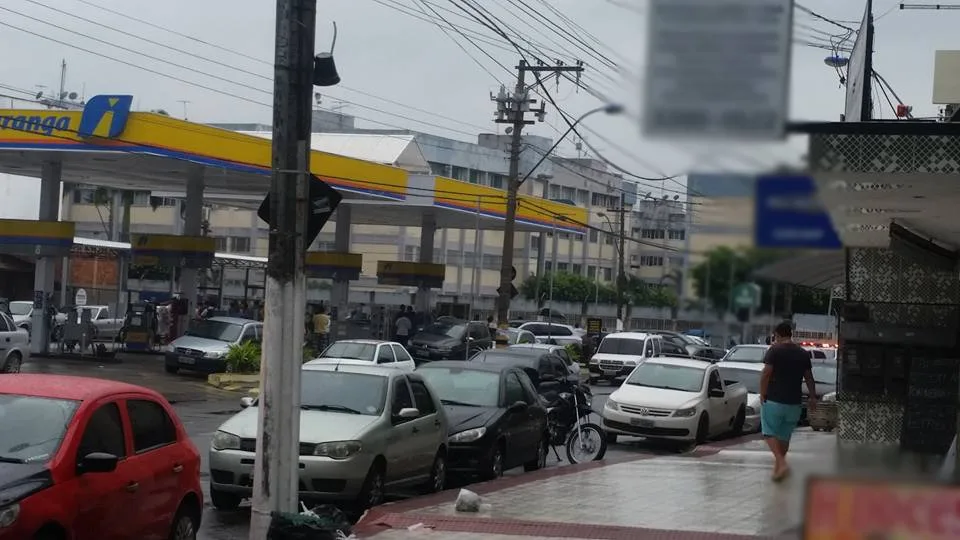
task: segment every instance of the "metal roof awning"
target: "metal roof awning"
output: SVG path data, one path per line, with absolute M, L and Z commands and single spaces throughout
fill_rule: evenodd
M 754 271 L 753 277 L 760 279 L 818 289 L 830 289 L 835 285 L 844 283 L 846 259 L 844 250 L 810 253 L 793 257 L 776 262 Z
M 127 255 L 131 248 L 130 243 L 79 237 L 74 237 L 74 252 L 98 256 L 108 255 L 114 257 Z M 265 257 L 259 257 L 217 252 L 214 256 L 214 266 L 224 266 L 240 268 L 265 268 L 267 260 Z

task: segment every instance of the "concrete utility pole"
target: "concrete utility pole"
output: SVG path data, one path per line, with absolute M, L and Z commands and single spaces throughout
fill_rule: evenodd
M 626 281 L 625 262 L 626 216 L 632 209 L 625 208 L 625 194 L 621 192 L 619 208 L 609 208 L 606 212 L 618 214 L 619 237 L 615 246 L 618 252 L 618 267 L 616 281 L 616 287 L 617 319 L 622 321 L 623 318 Z M 611 233 L 613 233 L 613 225 L 610 223 Z
M 266 540 L 272 512 L 298 513 L 300 389 L 305 302 L 304 239 L 306 229 L 310 163 L 316 0 L 277 0 L 270 209 L 271 221 L 266 279 L 263 352 L 261 368 L 261 392 L 258 403 L 259 429 L 256 446 L 250 540 Z
M 507 327 L 514 275 L 513 257 L 514 253 L 517 200 L 518 191 L 523 182 L 519 174 L 519 164 L 522 141 L 522 130 L 525 125 L 536 123 L 532 120 L 526 120 L 525 114 L 536 101 L 529 98 L 529 91 L 525 82 L 526 72 L 559 74 L 563 72 L 583 72 L 582 63 L 570 66 L 559 64 L 552 66 L 543 65 L 529 66 L 524 59 L 519 61 L 516 87 L 512 95 L 508 96 L 503 89 L 493 100 L 498 104 L 495 123 L 511 125 L 510 161 L 504 229 L 500 283 L 497 307 L 497 321 L 500 327 Z M 538 110 L 534 111 L 539 121 L 543 121 L 545 114 L 545 104 Z M 543 82 L 538 75 L 538 83 Z

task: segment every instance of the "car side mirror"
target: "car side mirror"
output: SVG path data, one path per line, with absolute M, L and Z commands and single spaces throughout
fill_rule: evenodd
M 412 419 L 416 418 L 421 414 L 417 408 L 402 408 L 395 416 L 395 418 L 402 419 Z
M 78 474 L 97 473 L 107 473 L 112 472 L 116 469 L 119 459 L 118 457 L 112 454 L 101 452 L 93 452 L 83 457 L 78 465 Z
M 721 398 L 725 397 L 725 393 L 724 390 L 717 388 L 713 388 L 709 390 L 709 397 L 714 398 Z
M 528 407 L 527 403 L 523 401 L 517 401 L 508 407 L 508 412 L 521 412 L 525 411 Z
M 251 407 L 254 403 L 254 398 L 247 396 L 240 398 L 240 404 L 241 408 L 245 409 Z

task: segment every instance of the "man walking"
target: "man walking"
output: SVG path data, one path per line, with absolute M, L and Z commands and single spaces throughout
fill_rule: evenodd
M 408 345 L 408 340 L 410 332 L 413 326 L 410 316 L 411 312 L 409 311 L 401 311 L 395 323 L 396 341 L 405 347 Z
M 767 351 L 763 361 L 765 365 L 761 375 L 760 388 L 762 433 L 767 444 L 775 457 L 773 480 L 779 481 L 785 478 L 790 471 L 786 458 L 792 434 L 800 419 L 802 411 L 802 383 L 806 382 L 809 397 L 808 408 L 812 411 L 816 405 L 816 397 L 815 384 L 812 373 L 811 356 L 807 350 L 792 342 L 792 325 L 790 321 L 784 321 L 777 325 L 774 332 L 774 342 Z

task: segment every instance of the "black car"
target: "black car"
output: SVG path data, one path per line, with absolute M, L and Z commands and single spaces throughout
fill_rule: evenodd
M 493 338 L 485 322 L 468 322 L 451 318 L 441 318 L 424 328 L 410 339 L 407 348 L 417 362 L 448 360 L 466 360 L 477 353 L 493 346 Z
M 542 376 L 548 374 L 556 380 L 565 380 L 574 385 L 579 385 L 579 372 L 573 373 L 559 356 L 541 349 L 528 348 L 509 348 L 484 351 L 472 358 L 472 362 L 486 363 L 511 366 L 523 369 L 533 382 L 535 387 L 539 386 Z
M 522 465 L 528 472 L 545 467 L 548 449 L 547 413 L 532 383 L 524 371 L 511 365 L 448 361 L 440 361 L 420 366 L 417 371 L 438 396 L 443 404 L 449 427 L 447 455 L 448 467 L 451 473 L 478 475 L 486 480 L 501 477 L 504 471 Z
M 656 334 L 662 336 L 664 346 L 668 343 L 672 345 L 671 349 L 674 350 L 678 347 L 685 350 L 687 356 L 694 358 L 698 358 L 715 362 L 719 361 L 726 353 L 725 349 L 714 347 L 706 346 L 692 337 L 679 332 L 656 330 L 652 331 L 641 331 L 645 333 Z M 671 354 L 668 356 L 675 356 Z

